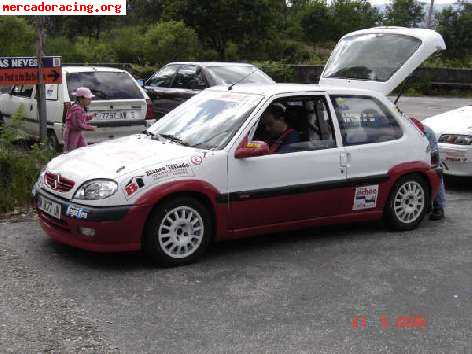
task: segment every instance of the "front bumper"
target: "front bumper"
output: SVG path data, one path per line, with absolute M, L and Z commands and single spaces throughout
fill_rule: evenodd
M 70 202 L 42 190 L 36 190 L 34 198 L 35 202 L 35 206 L 39 217 L 39 222 L 44 231 L 52 238 L 57 241 L 71 246 L 91 251 L 102 252 L 136 251 L 141 249 L 141 239 L 145 222 L 152 207 L 148 206 L 91 207 Z M 61 218 L 57 219 L 38 209 L 38 199 L 40 195 L 61 205 Z M 87 228 L 95 230 L 95 236 L 85 236 L 80 232 L 81 228 Z M 81 218 L 70 216 L 69 210 L 77 210 L 79 209 L 83 211 L 79 216 Z
M 443 168 L 443 173 L 447 175 L 458 176 L 472 176 L 472 150 L 470 147 L 466 147 L 458 145 L 450 144 L 439 144 L 439 148 L 441 160 L 441 164 Z

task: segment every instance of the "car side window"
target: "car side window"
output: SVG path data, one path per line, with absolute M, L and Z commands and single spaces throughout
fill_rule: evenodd
M 373 97 L 367 96 L 332 96 L 331 100 L 335 109 L 336 115 L 338 120 L 344 146 L 349 146 L 373 143 L 379 143 L 399 139 L 402 135 L 402 130 L 392 114 L 380 101 Z
M 14 86 L 11 92 L 12 92 L 12 95 L 21 97 L 30 98 L 32 94 L 33 90 L 33 86 L 17 85 L 19 86 Z
M 179 69 L 171 86 L 173 88 L 179 88 L 196 90 L 199 89 L 203 89 L 207 87 L 206 82 L 203 76 L 202 71 L 200 68 L 194 65 L 182 65 Z
M 327 102 L 324 96 L 298 96 L 278 99 L 270 104 L 278 106 L 283 110 L 283 118 L 289 130 L 293 132 L 291 135 L 296 137 L 288 144 L 283 146 L 284 153 L 288 152 L 309 151 L 326 149 L 336 147 L 336 143 L 333 126 Z M 253 140 L 262 140 L 267 142 L 270 147 L 280 139 L 271 131 L 271 127 L 267 127 L 266 121 L 262 117 L 255 132 Z
M 167 87 L 165 88 L 171 87 L 172 81 L 173 81 L 178 68 L 178 66 L 176 65 L 171 65 L 163 68 L 158 72 L 151 77 L 146 83 L 145 86 L 158 87 Z

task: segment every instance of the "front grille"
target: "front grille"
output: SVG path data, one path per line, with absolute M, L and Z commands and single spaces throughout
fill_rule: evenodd
M 472 143 L 472 136 L 467 135 L 451 134 L 444 134 L 439 137 L 438 142 L 441 143 L 446 143 L 460 145 L 471 145 Z
M 66 178 L 61 176 L 60 174 L 56 174 L 48 172 L 47 172 L 44 177 L 44 183 L 52 189 L 56 191 L 63 192 L 67 192 L 71 190 L 74 186 L 75 182 Z

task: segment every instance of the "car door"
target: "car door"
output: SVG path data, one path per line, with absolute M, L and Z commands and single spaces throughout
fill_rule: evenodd
M 331 126 L 331 135 L 317 140 L 310 139 L 294 144 L 294 152 L 279 154 L 270 154 L 262 156 L 246 158 L 236 158 L 234 152 L 230 152 L 228 159 L 229 191 L 229 205 L 232 229 L 239 229 L 293 222 L 344 213 L 348 203 L 343 194 L 343 190 L 346 186 L 346 171 L 340 165 L 341 154 L 344 150 L 340 145 L 340 137 L 336 129 L 337 123 L 332 121 L 331 113 L 327 96 L 323 94 L 310 94 L 302 95 L 305 100 L 319 100 L 323 101 L 326 122 Z M 269 102 L 257 114 L 256 123 L 247 134 L 249 139 L 261 140 L 257 137 L 260 128 L 261 117 Z M 270 102 L 288 102 L 289 96 L 280 96 Z M 303 99 L 296 97 L 292 102 Z
M 404 153 L 407 145 L 401 126 L 394 113 L 378 98 L 367 95 L 335 95 L 331 95 L 331 97 L 345 150 L 345 155 L 342 160 L 342 164 L 347 170 L 347 177 L 355 189 L 351 192 L 354 199 L 353 210 L 360 210 L 376 208 L 378 196 L 382 194 L 382 182 L 387 181 L 389 176 L 389 171 L 392 167 L 397 166 L 409 159 Z M 358 194 L 366 192 L 368 196 Z
M 167 65 L 145 82 L 144 88 L 153 103 L 154 112 L 156 113 L 157 118 L 160 118 L 176 107 L 178 103 L 175 91 L 171 86 L 180 65 L 178 64 Z
M 39 136 L 39 116 L 38 116 L 36 99 L 34 98 L 35 92 L 34 86 L 30 85 L 16 85 L 11 88 L 10 94 L 6 98 L 5 107 L 2 107 L 2 113 L 7 119 L 16 113 L 21 106 L 22 106 L 24 118 L 23 127 L 25 132 L 35 137 Z

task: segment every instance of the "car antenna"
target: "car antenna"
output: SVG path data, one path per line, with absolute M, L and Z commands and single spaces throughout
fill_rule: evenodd
M 228 87 L 228 91 L 231 91 L 233 87 L 234 86 L 244 80 L 258 70 L 257 68 L 255 69 L 245 76 L 239 80 L 234 83 L 233 83 Z

